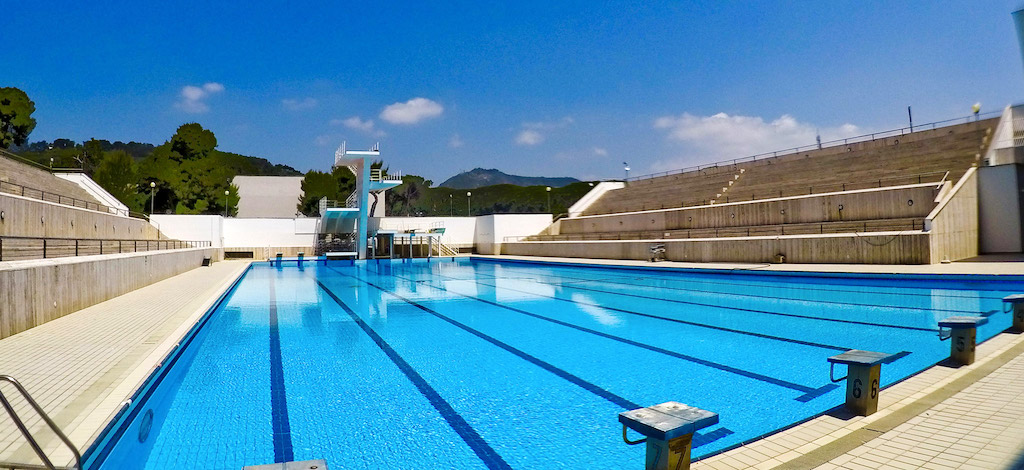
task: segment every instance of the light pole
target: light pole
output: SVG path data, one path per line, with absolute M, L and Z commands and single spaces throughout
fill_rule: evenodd
M 224 193 L 225 197 L 225 201 L 224 216 L 226 219 L 228 216 L 228 200 L 229 190 L 225 190 Z
M 979 118 L 979 115 L 981 107 L 981 103 L 980 102 L 976 102 L 972 107 L 972 111 L 976 122 Z
M 625 174 L 625 180 L 628 180 L 630 168 L 627 162 L 623 162 Z
M 152 215 L 154 213 L 155 203 L 155 189 L 156 185 L 154 181 L 150 183 L 151 191 L 151 210 L 150 214 Z
M 468 190 L 466 194 L 467 196 L 467 216 L 471 216 L 471 197 L 472 193 Z
M 546 187 L 547 201 L 547 210 L 550 214 L 551 210 L 551 192 L 552 188 L 549 186 Z
M 454 216 L 453 203 L 453 193 L 451 193 L 449 194 L 450 200 L 450 216 Z
M 50 157 L 50 170 L 52 171 L 54 163 L 54 158 L 52 157 Z

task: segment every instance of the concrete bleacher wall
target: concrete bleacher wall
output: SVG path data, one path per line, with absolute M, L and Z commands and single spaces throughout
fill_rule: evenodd
M 39 190 L 96 204 L 101 204 L 84 189 L 77 184 L 58 177 L 50 173 L 49 171 L 15 159 L 0 155 L 0 181 L 7 182 Z M 3 185 L 4 191 L 15 191 L 7 185 Z M 45 200 L 52 200 L 49 196 Z
M 929 233 L 930 247 L 930 263 L 938 263 L 944 261 L 955 261 L 978 256 L 980 247 L 979 232 L 979 217 L 977 168 L 970 168 L 925 220 L 926 229 Z
M 22 261 L 0 263 L 0 338 L 6 337 L 136 289 L 201 266 L 204 257 L 219 258 L 219 250 L 212 248 L 187 249 Z
M 0 211 L 3 215 L 0 225 L 0 235 L 7 236 L 65 238 L 112 239 L 140 239 L 155 240 L 160 238 L 159 230 L 146 220 L 113 215 L 106 212 L 85 209 L 8 194 L 0 193 Z
M 590 215 L 680 207 L 715 202 L 731 202 L 814 193 L 820 193 L 938 181 L 946 170 L 950 172 L 949 180 L 955 181 L 984 154 L 999 119 L 987 119 L 935 129 L 774 157 L 722 164 L 665 176 L 632 181 L 625 188 L 608 191 L 585 211 L 584 215 Z
M 561 219 L 559 230 L 560 234 L 688 229 L 847 221 L 926 217 L 934 206 L 938 190 L 934 183 L 893 188 L 883 188 L 763 200 L 632 213 L 600 215 Z
M 501 254 L 510 255 L 641 260 L 650 259 L 650 246 L 654 243 L 665 244 L 665 259 L 672 261 L 699 262 L 774 263 L 778 254 L 785 255 L 785 263 L 925 264 L 930 262 L 930 248 L 928 234 L 918 231 L 861 234 L 851 233 L 836 234 L 672 240 L 515 242 L 503 244 Z

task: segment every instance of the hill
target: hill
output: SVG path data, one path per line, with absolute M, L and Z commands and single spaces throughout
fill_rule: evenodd
M 570 177 L 529 177 L 506 174 L 496 169 L 488 169 L 476 168 L 470 171 L 458 174 L 442 182 L 439 186 L 454 189 L 474 189 L 485 186 L 504 184 L 519 186 L 541 186 L 562 187 L 580 181 Z

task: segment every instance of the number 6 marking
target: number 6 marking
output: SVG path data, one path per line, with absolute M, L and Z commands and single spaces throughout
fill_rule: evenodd
M 956 347 L 957 351 L 962 352 L 964 351 L 965 344 L 964 343 L 964 339 L 961 335 L 961 337 L 957 337 L 956 343 Z
M 854 398 L 858 399 L 860 398 L 862 394 L 861 387 L 862 381 L 859 379 L 855 379 L 853 383 L 853 388 L 852 393 Z
M 877 398 L 878 394 L 878 380 L 873 380 L 872 383 L 871 393 L 871 397 L 872 399 Z

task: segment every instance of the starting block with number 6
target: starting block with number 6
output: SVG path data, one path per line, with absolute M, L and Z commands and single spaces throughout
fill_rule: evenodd
M 880 385 L 880 370 L 881 364 L 890 362 L 898 357 L 897 355 L 877 352 L 858 350 L 851 350 L 844 353 L 827 358 L 830 365 L 830 378 L 834 383 L 847 379 L 846 407 L 853 413 L 863 416 L 869 416 L 877 411 Z M 835 364 L 847 364 L 848 371 L 847 376 L 838 379 L 834 378 L 833 370 Z

